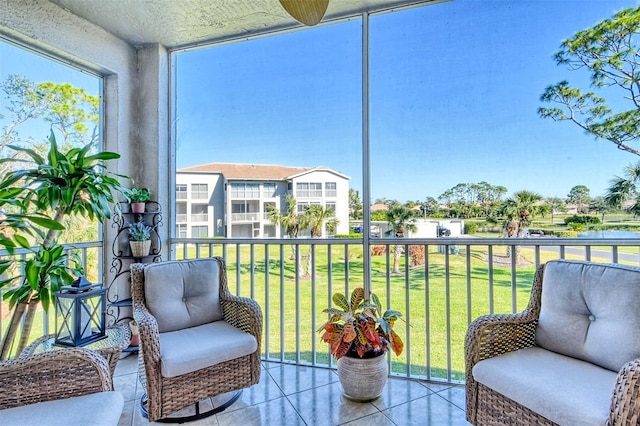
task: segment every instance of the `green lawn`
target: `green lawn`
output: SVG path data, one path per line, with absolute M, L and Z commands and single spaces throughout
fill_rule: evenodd
M 372 289 L 380 298 L 384 306 L 401 311 L 405 320 L 397 323 L 396 328 L 408 349 L 399 357 L 393 357 L 393 373 L 445 378 L 450 365 L 453 380 L 464 380 L 464 365 L 463 342 L 468 323 L 478 316 L 490 312 L 493 304 L 493 312 L 511 312 L 514 297 L 516 310 L 522 310 L 527 303 L 534 272 L 532 250 L 522 249 L 522 256 L 530 262 L 529 266 L 519 268 L 513 289 L 509 268 L 494 265 L 493 284 L 489 283 L 485 248 L 472 249 L 468 269 L 464 250 L 449 257 L 450 275 L 446 277 L 445 256 L 434 246 L 428 254 L 428 268 L 423 265 L 410 268 L 407 281 L 403 264 L 399 275 L 387 274 L 386 256 L 373 256 L 372 261 Z M 228 246 L 226 253 L 229 283 L 232 292 L 256 299 L 263 308 L 263 313 L 268 319 L 269 329 L 264 329 L 263 351 L 267 348 L 269 357 L 284 360 L 325 363 L 329 361 L 327 345 L 320 342 L 319 335 L 315 332 L 328 317 L 321 310 L 329 305 L 330 296 L 336 292 L 344 293 L 347 281 L 350 289 L 363 285 L 362 246 L 349 245 L 349 262 L 344 262 L 344 249 L 341 244 L 331 247 L 331 262 L 326 245 L 317 247 L 315 253 L 316 261 L 314 279 L 295 276 L 295 263 L 291 258 L 291 246 L 284 246 L 284 264 L 280 266 L 280 251 L 278 246 L 270 246 L 268 267 L 266 267 L 264 246 L 256 246 L 254 250 L 254 271 L 250 270 L 251 253 L 248 246 L 242 246 L 239 252 L 241 267 L 237 269 L 237 246 Z M 494 247 L 494 254 L 505 253 L 507 248 Z M 200 250 L 200 258 L 209 256 L 208 249 Z M 309 246 L 302 246 L 301 254 L 306 257 Z M 213 255 L 223 255 L 221 249 Z M 314 348 L 317 359 L 313 359 Z
M 518 266 L 513 287 L 510 268 L 494 260 L 493 279 L 490 283 L 487 259 L 487 247 L 471 247 L 467 263 L 466 249 L 462 246 L 459 255 L 449 255 L 448 275 L 445 255 L 438 253 L 437 246 L 429 246 L 425 265 L 410 267 L 407 273 L 402 258 L 400 275 L 387 273 L 387 255 L 372 256 L 372 289 L 380 298 L 385 308 L 392 308 L 402 312 L 404 319 L 395 324 L 396 330 L 405 342 L 405 352 L 399 357 L 392 356 L 392 371 L 399 374 L 425 376 L 432 378 L 447 378 L 447 371 L 451 371 L 451 380 L 464 380 L 464 338 L 469 322 L 479 316 L 490 312 L 505 313 L 522 310 L 527 305 L 534 272 L 534 249 L 522 247 L 521 252 L 524 264 Z M 363 285 L 363 259 L 362 246 L 357 244 L 339 244 L 315 247 L 315 266 L 313 275 L 296 278 L 295 263 L 291 258 L 291 245 L 269 245 L 268 256 L 264 245 L 248 246 L 224 245 L 219 241 L 211 254 L 208 244 L 187 250 L 187 258 L 222 256 L 227 259 L 227 274 L 231 292 L 256 299 L 262 307 L 265 320 L 262 348 L 269 358 L 323 364 L 330 363 L 328 346 L 320 341 L 317 330 L 328 317 L 321 310 L 330 305 L 331 295 Z M 42 327 L 42 315 L 37 315 L 31 340 L 37 338 Z M 305 268 L 310 247 L 302 244 L 300 270 Z M 504 258 L 507 246 L 493 246 L 494 256 Z M 541 251 L 541 263 L 557 257 L 556 253 Z M 393 255 L 388 258 L 391 270 L 393 263 Z M 638 252 L 638 246 L 625 249 Z M 51 317 L 50 333 L 55 329 Z M 181 258 L 183 250 L 175 250 Z

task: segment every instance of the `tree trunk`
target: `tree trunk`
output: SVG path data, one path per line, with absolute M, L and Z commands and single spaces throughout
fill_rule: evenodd
M 307 277 L 311 276 L 312 263 L 312 259 L 311 246 L 309 249 L 309 252 L 307 256 L 306 268 L 304 274 L 304 276 L 308 276 Z
M 31 299 L 27 305 L 27 309 L 25 317 L 24 326 L 17 349 L 16 354 L 19 355 L 26 346 L 28 341 L 35 317 L 36 312 L 39 304 L 39 300 Z
M 506 253 L 507 257 L 511 259 L 512 253 L 513 251 L 515 254 L 516 263 L 520 262 L 521 258 L 521 246 L 516 245 L 514 246 L 507 246 Z
M 47 233 L 43 242 L 43 245 L 47 248 L 51 247 L 55 240 L 59 232 L 59 231 L 53 229 L 49 229 Z M 54 221 L 58 222 L 58 223 L 62 224 L 65 216 L 65 212 L 59 207 L 58 207 L 55 214 Z
M 297 249 L 295 253 L 295 264 L 294 268 L 296 273 L 297 278 L 301 278 L 304 276 L 305 270 L 304 272 L 303 257 L 305 257 L 301 255 L 301 251 L 300 246 L 297 246 Z
M 394 245 L 394 262 L 393 269 L 392 273 L 396 274 L 400 274 L 401 272 L 399 267 L 400 259 L 402 255 L 403 251 L 399 244 L 395 244 L 397 245 Z
M 0 353 L 0 360 L 4 361 L 7 359 L 9 354 L 16 335 L 19 328 L 22 317 L 26 309 L 27 305 L 26 303 L 18 303 L 15 307 L 8 327 L 6 331 L 5 337 L 2 343 L 2 349 Z

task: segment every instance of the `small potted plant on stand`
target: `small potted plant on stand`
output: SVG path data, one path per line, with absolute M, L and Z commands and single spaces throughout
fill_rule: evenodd
M 403 342 L 393 329 L 394 322 L 402 315 L 398 311 L 387 310 L 380 317 L 381 305 L 377 296 L 372 293 L 370 299 L 364 299 L 364 288 L 355 288 L 349 301 L 343 294 L 337 293 L 333 296 L 333 301 L 337 308 L 328 308 L 323 311 L 329 314 L 330 318 L 318 331 L 323 333 L 320 339 L 330 344 L 330 352 L 338 361 L 338 373 L 346 397 L 355 401 L 368 401 L 378 398 L 382 392 L 388 376 L 388 367 L 385 355 L 389 347 L 397 355 L 401 354 L 404 346 Z
M 129 242 L 132 254 L 135 257 L 143 257 L 149 254 L 151 246 L 151 233 L 154 228 L 146 224 L 141 219 L 131 224 L 129 224 L 128 233 L 130 241 Z
M 150 198 L 150 193 L 148 189 L 144 188 L 131 188 L 126 191 L 125 195 L 131 206 L 131 213 L 145 213 L 145 208 L 146 203 Z

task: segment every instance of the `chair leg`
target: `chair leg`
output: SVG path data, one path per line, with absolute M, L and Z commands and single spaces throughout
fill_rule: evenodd
M 234 395 L 227 401 L 223 404 L 208 411 L 201 413 L 200 410 L 199 401 L 195 403 L 195 414 L 190 416 L 176 417 L 167 417 L 157 420 L 157 422 L 168 423 L 183 423 L 203 419 L 226 410 L 230 406 L 241 396 L 243 390 L 241 389 L 234 393 Z M 144 418 L 148 418 L 148 412 L 146 404 L 147 404 L 148 400 L 147 394 L 145 392 L 140 401 L 141 412 Z

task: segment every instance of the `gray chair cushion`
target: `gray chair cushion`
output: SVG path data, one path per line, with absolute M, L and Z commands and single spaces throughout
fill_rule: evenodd
M 536 332 L 536 344 L 552 351 L 590 362 L 616 372 L 627 362 L 640 357 L 640 269 L 626 266 L 596 264 L 587 262 L 558 260 L 548 262 L 545 267 L 543 282 L 540 317 Z
M 211 323 L 176 331 L 161 333 L 160 338 L 161 373 L 163 377 L 175 377 L 247 355 L 254 353 L 257 349 L 257 342 L 254 336 L 230 325 L 224 321 L 217 321 Z
M 7 426 L 84 426 L 88 425 L 103 426 L 113 426 L 118 425 L 124 404 L 123 396 L 117 391 L 102 392 L 81 396 L 32 404 L 0 410 L 0 425 Z
M 531 347 L 480 361 L 474 367 L 472 373 L 475 380 L 545 417 L 559 425 L 604 426 L 608 420 L 610 403 L 616 380 L 617 374 L 593 364 L 562 355 L 537 347 Z
M 219 297 L 220 275 L 219 265 L 215 259 L 201 259 L 199 260 L 159 262 L 146 266 L 144 271 L 145 277 L 144 287 L 146 306 L 157 321 L 160 333 L 192 327 L 223 319 L 223 315 Z

